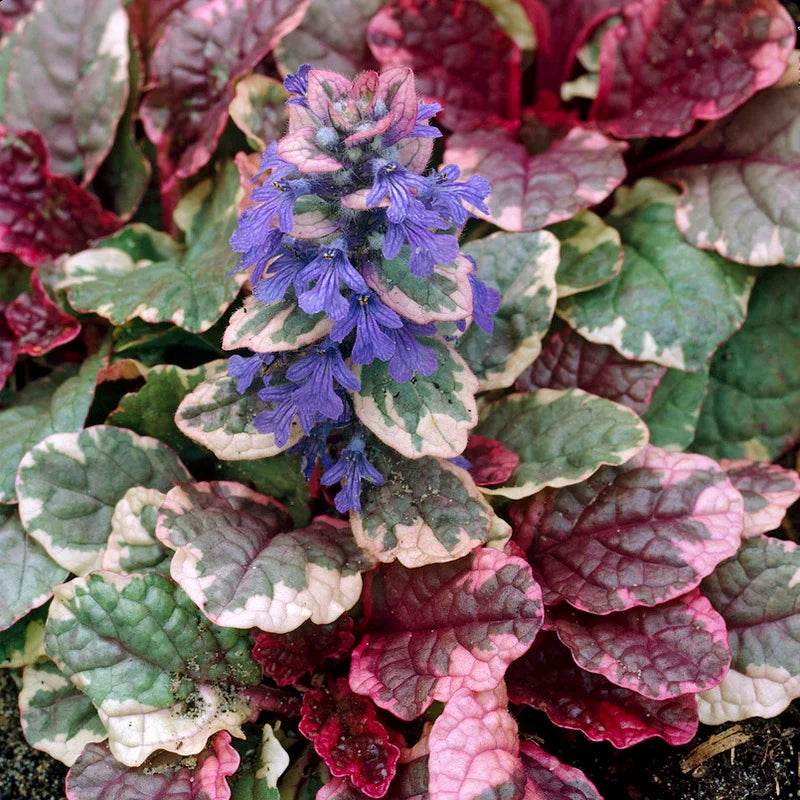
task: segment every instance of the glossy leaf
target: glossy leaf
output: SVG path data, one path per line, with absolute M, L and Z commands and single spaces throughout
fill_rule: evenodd
M 708 367 L 693 373 L 667 369 L 652 395 L 650 405 L 642 417 L 650 432 L 650 443 L 668 450 L 686 450 L 694 438 L 702 403 L 707 391 L 709 380 Z
M 520 758 L 528 780 L 526 795 L 527 800 L 602 800 L 601 796 L 594 785 L 581 770 L 564 764 L 531 741 L 525 741 L 520 744 Z
M 245 76 L 236 83 L 234 97 L 229 104 L 229 114 L 237 126 L 257 149 L 263 151 L 267 145 L 281 136 L 284 132 L 288 118 L 285 103 L 289 96 L 282 84 L 273 78 L 256 73 Z

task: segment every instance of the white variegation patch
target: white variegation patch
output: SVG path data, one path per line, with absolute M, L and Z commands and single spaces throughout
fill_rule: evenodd
M 278 779 L 290 765 L 290 757 L 277 738 L 271 725 L 265 723 L 262 734 L 262 744 L 254 779 L 265 781 L 267 787 L 276 788 Z

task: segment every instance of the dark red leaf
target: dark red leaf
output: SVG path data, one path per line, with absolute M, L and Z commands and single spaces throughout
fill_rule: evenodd
M 377 720 L 375 707 L 369 699 L 352 693 L 345 679 L 338 679 L 331 689 L 323 687 L 307 691 L 304 696 L 299 730 L 312 741 L 317 752 L 325 761 L 332 774 L 338 777 L 348 777 L 354 786 L 370 797 L 377 798 L 385 795 L 395 774 L 400 752 L 399 748 L 390 742 L 388 730 Z
M 5 314 L 8 304 L 4 302 L 0 301 L 0 389 L 2 389 L 8 376 L 14 369 L 16 362 L 18 351 L 18 338 L 8 324 Z
M 515 388 L 519 391 L 533 392 L 541 388 L 563 389 L 578 388 L 621 404 L 641 415 L 649 408 L 652 395 L 666 371 L 665 367 L 649 362 L 633 361 L 622 356 L 612 347 L 587 341 L 571 328 L 566 328 L 548 337 L 535 363 L 516 380 Z
M 7 32 L 11 31 L 19 19 L 26 15 L 34 4 L 35 0 L 4 0 L 0 5 L 0 30 Z
M 532 742 L 527 741 L 520 744 L 520 758 L 529 782 L 525 800 L 603 800 L 594 785 L 581 770 L 564 764 Z M 532 783 L 536 791 L 529 791 Z
M 277 634 L 260 631 L 256 632 L 254 636 L 256 643 L 252 651 L 254 659 L 260 664 L 265 674 L 269 676 L 280 686 L 290 685 L 306 673 L 318 669 L 325 661 L 342 659 L 355 647 L 355 638 L 352 632 L 354 624 L 352 618 L 345 615 L 331 624 L 318 625 L 308 621 L 295 630 L 285 634 Z
M 502 125 L 515 127 L 520 108 L 520 50 L 500 27 L 492 13 L 479 0 L 391 0 L 370 22 L 367 32 L 367 40 L 376 58 L 382 66 L 408 66 L 413 69 L 418 89 L 444 106 L 440 119 L 451 130 L 465 131 Z
M 0 251 L 14 253 L 23 261 L 32 266 L 65 253 L 73 253 L 86 247 L 91 240 L 109 234 L 120 226 L 119 220 L 112 212 L 103 210 L 98 199 L 68 178 L 50 172 L 47 148 L 40 134 L 33 130 L 16 133 L 0 124 L 0 247 Z
M 149 74 L 149 66 L 152 54 L 170 19 L 171 15 L 190 4 L 191 0 L 132 0 L 128 8 L 131 32 L 139 47 L 145 69 L 145 75 Z
M 689 131 L 696 121 L 721 118 L 743 103 L 758 90 L 771 85 L 782 75 L 795 41 L 795 30 L 787 11 L 775 0 L 639 0 L 627 4 L 622 11 L 623 22 L 604 34 L 600 56 L 599 90 L 590 114 L 606 132 L 626 138 L 639 138 L 651 136 L 679 136 Z
M 469 470 L 475 483 L 480 486 L 502 484 L 506 482 L 513 472 L 520 460 L 519 456 L 506 448 L 497 440 L 486 438 L 477 434 L 471 434 L 463 456 L 471 464 Z

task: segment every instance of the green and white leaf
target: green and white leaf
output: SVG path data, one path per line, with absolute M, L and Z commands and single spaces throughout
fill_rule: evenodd
M 70 304 L 80 311 L 97 313 L 117 325 L 137 317 L 151 323 L 170 322 L 189 331 L 201 332 L 211 327 L 236 297 L 245 276 L 226 276 L 238 263 L 238 255 L 231 250 L 228 241 L 237 223 L 236 201 L 239 190 L 238 172 L 233 163 L 219 172 L 215 180 L 207 180 L 195 187 L 182 199 L 175 212 L 174 220 L 186 233 L 186 247 L 180 246 L 164 234 L 138 222 L 99 242 L 97 247 L 73 255 L 63 263 L 63 277 L 56 286 L 67 290 Z
M 477 410 L 474 395 L 478 388 L 478 382 L 461 356 L 447 343 L 440 339 L 428 339 L 425 345 L 437 352 L 438 367 L 430 376 L 416 374 L 408 383 L 399 383 L 390 377 L 386 363 L 377 361 L 365 366 L 353 365 L 352 370 L 361 383 L 361 391 L 352 395 L 354 409 L 361 422 L 386 444 L 408 458 L 418 458 L 429 455 L 450 458 L 457 456 L 466 446 L 469 431 L 477 422 Z
M 650 432 L 650 443 L 670 451 L 683 451 L 688 447 L 694 438 L 701 407 L 709 384 L 709 376 L 707 367 L 691 373 L 671 369 L 667 370 L 653 394 L 649 408 L 642 417 Z
M 361 494 L 362 514 L 351 512 L 350 520 L 354 537 L 359 546 L 377 560 L 383 562 L 399 561 L 408 568 L 456 560 L 487 541 L 495 515 L 467 471 L 440 458 L 426 457 L 410 462 L 389 452 L 374 459 L 376 466 L 387 480 L 383 486 L 368 485 Z
M 0 632 L 0 668 L 18 669 L 46 657 L 44 651 L 45 620 L 47 615 L 47 606 L 41 606 L 15 623 L 9 628 Z
M 99 566 L 112 529 L 111 522 L 115 507 L 131 487 L 142 486 L 167 491 L 173 484 L 189 479 L 189 474 L 172 450 L 156 439 L 139 436 L 129 431 L 109 426 L 95 426 L 76 433 L 53 434 L 30 450 L 21 461 L 17 482 L 20 516 L 28 534 L 40 543 L 57 564 L 76 574 L 83 574 Z
M 48 654 L 75 686 L 90 697 L 109 736 L 109 746 L 114 757 L 127 766 L 137 766 L 158 748 L 185 755 L 198 753 L 213 733 L 223 729 L 241 738 L 241 725 L 252 711 L 238 691 L 260 682 L 260 667 L 252 660 L 248 633 L 209 624 L 189 598 L 168 577 L 157 573 L 127 576 L 101 570 L 57 587 L 48 620 L 45 646 Z
M 236 83 L 235 94 L 229 105 L 229 113 L 236 126 L 248 137 L 248 142 L 255 150 L 264 151 L 266 145 L 282 136 L 285 131 L 288 115 L 285 103 L 290 95 L 280 82 L 275 79 L 259 74 L 249 74 Z
M 478 278 L 501 293 L 501 306 L 494 316 L 494 330 L 490 335 L 473 324 L 460 340 L 458 350 L 478 379 L 480 390 L 508 387 L 537 357 L 541 349 L 541 341 L 548 329 L 554 312 L 556 300 L 556 272 L 559 262 L 559 241 L 548 230 L 523 233 L 496 233 L 486 238 L 469 242 L 461 250 L 476 260 Z
M 22 678 L 23 682 L 19 697 L 20 719 L 25 738 L 32 747 L 45 752 L 68 766 L 73 764 L 87 744 L 106 740 L 107 734 L 89 697 L 80 691 L 66 678 L 50 659 L 25 667 Z
M 278 800 L 280 795 L 277 789 L 277 780 L 286 770 L 290 763 L 290 757 L 276 736 L 272 726 L 266 723 L 263 728 L 260 745 L 249 764 L 245 759 L 232 778 L 231 800 Z M 277 731 L 279 723 L 274 727 Z
M 714 351 L 743 324 L 754 279 L 747 268 L 712 253 L 699 250 L 685 242 L 674 222 L 678 190 L 652 178 L 643 178 L 631 189 L 620 187 L 616 193 L 616 205 L 606 221 L 619 231 L 625 256 L 621 274 L 599 288 L 567 297 L 559 301 L 556 313 L 590 341 L 610 345 L 629 358 L 650 361 L 681 370 L 694 371 L 703 367 Z
M 577 483 L 592 475 L 602 464 L 619 465 L 629 460 L 648 443 L 647 427 L 634 412 L 624 406 L 577 389 L 563 390 L 541 389 L 531 394 L 513 394 L 486 405 L 481 412 L 481 420 L 476 430 L 480 435 L 497 440 L 520 456 L 520 462 L 505 486 L 493 488 L 481 487 L 484 493 L 517 499 L 529 496 L 548 486 L 561 487 Z

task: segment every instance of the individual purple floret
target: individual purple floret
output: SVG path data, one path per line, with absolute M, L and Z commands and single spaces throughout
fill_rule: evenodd
M 440 229 L 448 227 L 439 215 L 424 208 L 419 201 L 411 199 L 408 216 L 396 223 L 388 221 L 386 235 L 382 251 L 385 258 L 390 259 L 394 258 L 399 254 L 403 244 L 408 243 L 410 248 L 409 268 L 412 273 L 422 278 L 431 274 L 435 264 L 449 264 L 455 261 L 459 251 L 457 239 L 451 235 L 434 233 L 429 227 Z
M 308 194 L 311 190 L 311 181 L 302 178 L 293 180 L 281 179 L 271 176 L 264 185 L 254 190 L 252 194 L 252 202 L 259 203 L 258 210 L 261 224 L 271 221 L 277 214 L 279 230 L 288 233 L 292 230 L 294 222 L 293 215 L 294 205 L 298 197 Z
M 253 293 L 263 304 L 269 304 L 283 299 L 290 286 L 295 283 L 301 270 L 314 258 L 315 249 L 298 241 L 291 241 L 290 245 L 285 242 L 281 252 L 273 258 L 266 275 L 257 283 L 251 278 L 254 285 Z
M 286 101 L 286 105 L 294 105 L 307 106 L 307 102 L 305 98 L 308 88 L 308 74 L 311 69 L 310 64 L 303 64 L 298 69 L 297 73 L 287 75 L 284 81 L 284 88 L 291 94 L 299 95 Z
M 304 430 L 313 428 L 314 419 L 305 413 L 305 410 L 297 406 L 293 395 L 294 387 L 291 383 L 278 386 L 267 385 L 257 393 L 260 399 L 270 404 L 275 404 L 273 408 L 260 413 L 253 419 L 253 424 L 257 431 L 264 434 L 273 434 L 275 442 L 278 447 L 284 447 L 289 440 L 292 423 L 297 416 Z
M 387 212 L 387 216 L 390 222 L 399 222 L 408 215 L 414 193 L 425 190 L 428 184 L 422 176 L 407 170 L 396 162 L 386 162 L 382 160 L 376 160 L 372 165 L 375 172 L 375 178 L 371 189 L 366 198 L 366 206 L 376 206 L 388 193 L 389 197 L 389 206 Z
M 439 171 L 430 176 L 420 197 L 429 208 L 459 228 L 464 225 L 469 215 L 463 204 L 467 203 L 475 207 L 483 213 L 490 213 L 485 201 L 491 191 L 487 180 L 479 176 L 473 176 L 463 182 L 456 182 L 461 173 L 456 165 L 446 165 Z
M 409 138 L 438 138 L 443 134 L 436 128 L 422 123 L 432 118 L 442 110 L 442 106 L 436 102 L 428 104 L 420 102 L 418 108 L 415 126 L 408 135 Z
M 326 471 L 321 478 L 322 485 L 330 486 L 344 480 L 344 485 L 334 498 L 335 506 L 341 514 L 351 510 L 361 513 L 360 493 L 362 480 L 366 480 L 381 487 L 386 481 L 381 474 L 367 459 L 365 452 L 365 442 L 361 436 L 356 436 L 350 442 L 347 448 L 343 450 L 337 463 Z
M 290 448 L 288 452 L 293 455 L 301 455 L 301 468 L 307 482 L 311 480 L 317 461 L 321 463 L 322 468 L 326 470 L 333 465 L 333 461 L 328 451 L 328 437 L 333 427 L 330 422 L 324 422 L 313 427 L 310 432 L 297 443 Z
M 492 333 L 494 326 L 492 315 L 498 311 L 501 301 L 501 297 L 499 292 L 478 279 L 473 272 L 468 275 L 473 295 L 473 321 L 487 333 Z
M 424 376 L 430 375 L 436 370 L 438 363 L 436 352 L 430 348 L 423 346 L 418 340 L 417 336 L 428 337 L 434 335 L 436 331 L 435 325 L 431 323 L 422 326 L 405 320 L 403 327 L 390 331 L 389 335 L 393 340 L 395 348 L 388 366 L 389 375 L 397 382 L 404 383 L 409 382 L 416 372 Z
M 347 313 L 349 305 L 341 293 L 340 286 L 341 282 L 354 291 L 364 293 L 369 290 L 361 275 L 350 262 L 344 240 L 339 240 L 333 244 L 320 247 L 318 255 L 300 271 L 296 280 L 297 285 L 303 289 L 298 295 L 299 305 L 305 312 L 311 314 L 323 311 L 332 319 L 342 319 Z M 304 288 L 313 282 L 314 286 L 309 289 Z
M 238 379 L 236 389 L 242 395 L 250 386 L 263 367 L 272 364 L 275 355 L 262 353 L 255 353 L 252 357 L 246 358 L 239 355 L 234 355 L 229 358 L 228 363 L 228 374 Z
M 330 332 L 330 338 L 337 342 L 343 341 L 352 330 L 356 329 L 356 337 L 352 352 L 353 362 L 359 364 L 369 364 L 377 358 L 385 362 L 393 355 L 395 347 L 394 342 L 381 328 L 395 329 L 403 327 L 403 321 L 397 314 L 382 303 L 374 293 L 368 292 L 363 294 L 355 294 L 351 297 L 349 310 L 346 316 L 335 323 Z

